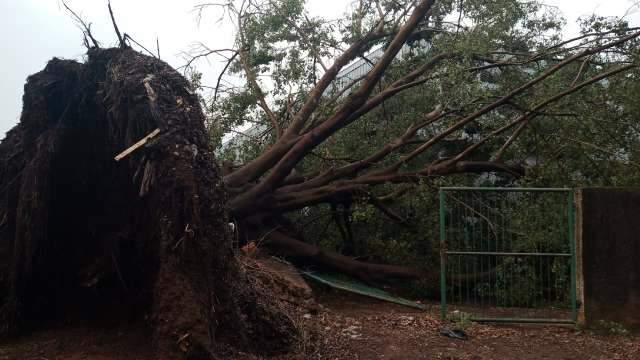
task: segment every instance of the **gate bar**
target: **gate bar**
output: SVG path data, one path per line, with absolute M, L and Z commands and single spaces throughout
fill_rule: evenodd
M 459 190 L 490 191 L 520 192 L 571 192 L 574 190 L 570 188 L 528 188 L 524 187 L 514 188 L 502 187 L 504 188 L 495 187 L 497 188 L 489 187 L 440 187 L 440 190 L 449 191 L 455 190 Z
M 562 319 L 544 318 L 519 318 L 515 317 L 511 318 L 501 318 L 479 317 L 473 317 L 473 316 L 468 319 L 475 322 L 493 322 L 498 323 L 502 322 L 513 323 L 540 323 L 563 324 L 576 324 L 573 320 Z
M 574 255 L 571 253 L 534 253 L 512 252 L 476 252 L 472 251 L 468 252 L 462 251 L 446 251 L 446 255 L 481 255 L 504 256 L 542 256 L 542 257 L 546 256 L 555 257 L 570 257 Z
M 570 261 L 570 274 L 571 280 L 570 284 L 571 288 L 572 321 L 577 324 L 577 289 L 576 256 L 576 240 L 574 234 L 575 219 L 574 204 L 574 192 L 570 191 L 567 196 L 568 208 L 568 233 L 571 253 L 572 257 Z
M 447 316 L 446 287 L 446 259 L 447 255 L 446 244 L 445 213 L 445 195 L 444 190 L 442 187 L 439 191 L 439 203 L 440 239 L 440 254 L 441 258 L 440 261 L 441 267 L 440 265 L 441 299 L 441 303 L 440 307 L 442 320 L 445 320 Z

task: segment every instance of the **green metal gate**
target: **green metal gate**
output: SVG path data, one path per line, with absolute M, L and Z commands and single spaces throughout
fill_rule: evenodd
M 440 191 L 441 282 L 441 315 L 443 319 L 467 318 L 474 321 L 575 323 L 577 317 L 573 190 L 564 188 L 486 188 L 442 187 Z

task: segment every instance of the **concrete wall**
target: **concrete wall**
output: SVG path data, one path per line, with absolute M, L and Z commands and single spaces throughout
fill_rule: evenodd
M 600 320 L 612 321 L 623 324 L 633 329 L 640 329 L 640 188 L 584 188 L 577 191 L 576 200 L 577 275 L 578 297 L 582 303 L 579 319 L 590 326 Z

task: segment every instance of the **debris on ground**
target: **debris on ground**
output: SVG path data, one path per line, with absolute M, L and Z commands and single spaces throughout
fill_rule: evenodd
M 466 342 L 440 335 L 439 331 L 448 325 L 439 320 L 437 305 L 426 312 L 358 296 L 335 292 L 316 294 L 318 311 L 314 314 L 301 307 L 292 307 L 289 316 L 294 317 L 301 334 L 296 348 L 290 353 L 276 355 L 270 359 L 285 360 L 330 359 L 334 360 L 349 359 L 413 360 L 424 359 L 522 359 L 526 360 L 551 359 L 640 359 L 640 338 L 636 335 L 600 335 L 583 329 L 579 331 L 571 327 L 551 325 L 508 325 L 472 323 L 465 331 L 470 337 Z M 144 329 L 119 328 L 115 329 L 52 329 L 38 332 L 10 343 L 0 343 L 0 360 L 19 359 L 131 359 L 150 360 L 155 358 L 142 345 L 146 333 Z M 247 353 L 237 353 L 234 358 L 240 360 L 257 360 L 266 358 Z
M 465 331 L 460 329 L 451 329 L 445 328 L 441 330 L 440 329 L 440 334 L 444 336 L 456 339 L 464 340 L 468 340 L 469 338 Z

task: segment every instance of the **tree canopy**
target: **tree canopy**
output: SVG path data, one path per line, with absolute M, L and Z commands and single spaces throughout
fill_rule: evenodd
M 224 180 L 232 196 L 228 205 L 232 216 L 240 223 L 252 224 L 244 240 L 265 239 L 273 245 L 282 234 L 279 248 L 291 248 L 298 232 L 290 225 L 291 218 L 308 217 L 316 206 L 330 208 L 335 222 L 352 222 L 352 205 L 376 210 L 384 218 L 403 224 L 402 196 L 416 189 L 434 188 L 442 184 L 522 184 L 568 186 L 591 184 L 623 185 L 635 182 L 637 173 L 638 134 L 633 95 L 637 83 L 638 29 L 630 27 L 623 19 L 594 16 L 581 19 L 581 32 L 570 37 L 563 33 L 564 20 L 556 9 L 535 1 L 502 0 L 486 1 L 356 1 L 347 14 L 332 20 L 310 17 L 301 0 L 230 2 L 222 8 L 236 26 L 235 48 L 221 51 L 229 59 L 210 99 L 205 99 L 214 141 L 222 145 L 222 136 L 248 124 L 253 128 L 222 149 L 222 157 L 228 161 Z M 316 254 L 321 249 L 301 246 L 294 253 Z M 341 206 L 349 212 L 341 221 L 335 213 Z M 343 238 L 350 239 L 350 228 L 338 227 Z M 353 256 L 352 246 L 338 246 Z

